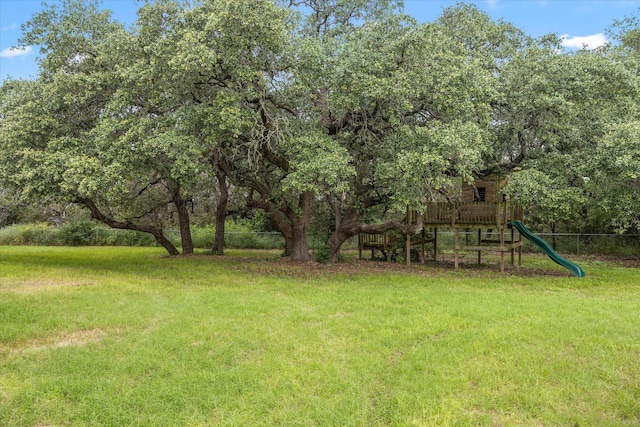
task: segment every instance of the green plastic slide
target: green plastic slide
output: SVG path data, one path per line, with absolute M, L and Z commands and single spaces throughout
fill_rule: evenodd
M 529 231 L 521 220 L 509 221 L 508 224 L 514 227 L 526 238 L 536 245 L 552 259 L 556 263 L 568 269 L 577 277 L 584 277 L 586 272 L 578 265 L 562 257 L 544 240 L 535 234 Z

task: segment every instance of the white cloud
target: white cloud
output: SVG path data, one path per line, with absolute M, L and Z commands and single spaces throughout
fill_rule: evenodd
M 32 46 L 28 46 L 24 47 L 15 47 L 7 48 L 1 51 L 0 52 L 0 57 L 7 58 L 11 58 L 28 55 L 32 52 L 33 48 Z
M 15 31 L 17 28 L 18 30 L 18 25 L 14 23 L 13 23 L 9 25 L 1 28 L 2 31 Z
M 567 48 L 585 49 L 592 50 L 605 45 L 609 43 L 609 41 L 603 33 L 599 33 L 597 34 L 580 37 L 580 36 L 568 38 L 570 37 L 566 34 L 561 36 L 562 45 Z

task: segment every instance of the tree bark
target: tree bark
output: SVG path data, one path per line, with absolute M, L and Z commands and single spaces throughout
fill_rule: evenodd
M 295 202 L 282 195 L 278 200 L 272 200 L 273 192 L 269 185 L 253 176 L 246 174 L 236 174 L 232 165 L 222 159 L 218 161 L 218 166 L 226 176 L 236 180 L 237 185 L 249 188 L 250 192 L 247 198 L 247 206 L 253 209 L 261 209 L 265 211 L 272 226 L 282 234 L 285 240 L 285 256 L 290 256 L 293 262 L 306 262 L 312 259 L 308 248 L 307 229 L 310 220 L 314 197 L 314 193 L 306 190 L 300 194 Z M 286 172 L 289 168 L 286 160 L 277 156 L 264 145 L 261 149 L 261 153 L 270 163 Z M 259 197 L 255 198 L 256 193 Z
M 179 221 L 179 225 L 182 247 L 182 255 L 192 255 L 194 252 L 194 247 L 190 227 L 190 217 L 187 203 L 181 193 L 180 185 L 175 181 L 169 181 L 169 188 L 171 193 L 172 201 L 176 208 Z
M 290 237 L 287 241 L 286 248 L 288 253 L 286 255 L 290 257 L 291 261 L 298 262 L 306 262 L 311 260 L 311 255 L 309 251 L 307 235 L 306 233 L 307 227 L 307 223 L 303 222 L 297 222 L 291 225 L 291 233 Z
M 117 221 L 104 215 L 98 208 L 96 204 L 90 199 L 80 197 L 76 200 L 89 209 L 91 213 L 92 218 L 97 220 L 107 225 L 112 228 L 137 231 L 151 234 L 160 245 L 165 248 L 171 256 L 179 255 L 179 251 L 177 249 L 164 234 L 162 228 L 137 224 L 126 222 Z
M 298 202 L 298 209 L 301 214 L 297 214 L 288 205 L 284 200 L 280 212 L 271 214 L 269 216 L 270 221 L 277 230 L 281 232 L 285 240 L 285 256 L 289 256 L 292 262 L 307 262 L 312 259 L 309 251 L 307 235 L 307 228 L 310 217 L 313 194 L 309 192 L 305 192 L 300 195 Z
M 225 226 L 229 196 L 229 184 L 226 175 L 221 171 L 217 169 L 216 174 L 220 191 L 220 197 L 216 208 L 215 223 L 215 235 L 212 249 L 213 253 L 220 256 L 224 255 L 224 244 Z
M 335 229 L 327 241 L 327 245 L 329 252 L 328 262 L 333 263 L 339 262 L 341 248 L 345 241 L 361 232 L 360 229 L 365 224 L 358 224 L 358 221 L 367 209 L 377 205 L 381 202 L 379 198 L 367 195 L 371 189 L 370 185 L 361 184 L 362 179 L 357 179 L 358 183 L 354 192 L 349 196 L 359 201 L 357 209 L 352 203 L 350 207 L 341 208 L 341 204 L 345 201 L 346 197 L 344 194 L 340 197 L 332 197 L 330 194 L 325 196 L 330 205 L 334 214 Z
M 336 263 L 339 261 L 341 248 L 345 241 L 358 233 L 352 234 L 349 230 L 354 229 L 357 225 L 357 221 L 361 215 L 354 211 L 349 211 L 342 220 L 336 215 L 336 226 L 334 231 L 330 236 L 327 242 L 327 246 L 329 251 L 328 262 L 331 263 Z M 339 215 L 339 213 L 335 213 Z
M 327 242 L 327 246 L 329 251 L 328 260 L 329 263 L 338 263 L 340 258 L 341 248 L 345 241 L 352 237 L 343 232 L 333 232 Z
M 307 235 L 307 228 L 310 220 L 314 194 L 308 191 L 303 193 L 299 196 L 297 209 L 300 213 L 299 215 L 289 208 L 284 209 L 290 224 L 292 238 L 289 247 L 291 260 L 295 262 L 306 262 L 312 259 L 309 251 Z
M 292 209 L 284 197 L 278 207 L 263 199 L 254 199 L 251 194 L 247 202 L 250 207 L 262 209 L 267 212 L 268 218 L 273 227 L 281 233 L 285 240 L 285 256 L 289 256 L 292 262 L 306 262 L 312 259 L 309 251 L 307 235 L 307 229 L 311 214 L 311 210 L 313 201 L 313 193 L 309 192 L 304 192 L 299 195 L 296 210 Z

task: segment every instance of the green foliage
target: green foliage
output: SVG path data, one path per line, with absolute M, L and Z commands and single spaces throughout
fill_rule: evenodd
M 634 121 L 613 126 L 598 145 L 588 152 L 591 154 L 588 170 L 589 178 L 587 188 L 595 194 L 601 195 L 605 194 L 610 196 L 600 197 L 600 202 L 597 207 L 603 210 L 609 226 L 621 233 L 630 230 L 640 230 L 640 121 Z
M 271 226 L 287 236 L 287 250 L 296 245 L 303 260 L 309 224 L 327 224 L 326 236 L 343 224 L 384 217 L 379 212 L 396 213 L 451 194 L 460 181 L 470 181 L 479 171 L 526 169 L 513 179 L 508 190 L 514 200 L 527 205 L 539 224 L 625 231 L 639 228 L 637 153 L 640 87 L 638 79 L 637 13 L 614 22 L 610 32 L 621 45 L 592 51 L 562 52 L 556 36 L 532 39 L 510 24 L 493 20 L 473 5 L 461 4 L 446 9 L 433 23 L 419 24 L 402 13 L 401 1 L 332 0 L 291 2 L 256 0 L 185 2 L 166 0 L 142 3 L 135 23 L 130 29 L 117 22 L 93 0 L 68 0 L 44 8 L 25 25 L 23 43 L 41 46 L 40 76 L 32 81 L 7 81 L 0 90 L 0 187 L 33 202 L 51 198 L 63 204 L 81 202 L 104 215 L 92 215 L 114 225 L 159 231 L 179 220 L 183 225 L 192 221 L 184 203 L 210 196 L 217 175 L 233 184 L 233 193 L 254 209 L 262 209 Z M 61 236 L 70 244 L 85 244 L 97 239 L 89 224 L 77 224 Z M 239 245 L 259 244 L 247 235 Z M 1 223 L 15 212 L 0 211 Z M 200 246 L 208 239 L 195 235 Z
M 112 229 L 88 220 L 75 220 L 60 226 L 53 226 L 45 224 L 21 224 L 0 228 L 0 245 L 56 246 L 83 246 L 87 245 L 104 246 L 156 246 L 157 244 L 152 237 L 142 233 L 132 231 Z
M 581 207 L 586 202 L 586 198 L 581 188 L 569 185 L 562 177 L 553 178 L 537 169 L 528 169 L 513 174 L 504 192 L 511 197 L 511 200 L 515 203 L 528 208 L 528 213 L 535 223 L 539 224 L 556 226 L 560 224 L 568 224 L 579 219 L 581 214 Z
M 315 258 L 316 261 L 322 263 L 327 263 L 329 260 L 329 247 L 325 244 L 321 244 L 320 246 L 316 248 L 314 252 Z
M 60 237 L 63 245 L 70 246 L 88 246 L 96 243 L 96 223 L 89 220 L 78 220 L 66 224 L 61 228 Z
M 418 210 L 425 202 L 436 201 L 439 193 L 451 194 L 452 189 L 457 188 L 462 180 L 471 181 L 473 177 L 473 171 L 482 168 L 482 155 L 487 147 L 488 135 L 473 123 L 464 123 L 455 121 L 451 123 L 434 124 L 430 127 L 419 127 L 407 130 L 406 141 L 400 141 L 393 160 L 378 165 L 378 178 L 392 189 L 392 197 L 398 210 L 403 211 L 408 205 Z
M 292 165 L 292 170 L 282 181 L 283 191 L 296 190 L 301 192 L 310 191 L 317 194 L 327 189 L 336 192 L 349 192 L 349 180 L 356 175 L 349 152 L 335 141 L 325 135 L 303 130 L 301 135 L 284 142 L 282 147 Z
M 21 224 L 0 228 L 0 245 L 30 245 L 57 246 L 63 244 L 60 235 L 60 230 L 43 223 L 38 224 Z
M 229 233 L 225 233 L 225 247 L 233 249 L 283 249 L 284 243 L 281 235 L 274 233 L 262 233 L 264 234 L 253 232 L 231 232 Z
M 157 246 L 157 242 L 147 234 L 133 231 L 112 229 L 94 221 L 81 219 L 71 221 L 60 226 L 53 226 L 42 223 L 38 224 L 21 224 L 0 228 L 0 245 L 55 246 L 147 246 L 152 247 Z M 253 230 L 248 226 L 231 222 L 226 228 L 225 241 L 225 247 L 233 249 L 283 249 L 283 240 L 279 234 L 271 232 L 258 232 Z M 201 249 L 210 249 L 212 244 L 215 230 L 211 227 L 200 227 L 194 226 L 192 230 L 194 247 Z M 181 241 L 179 234 L 177 230 L 168 234 L 175 245 L 179 246 Z
M 637 54 L 640 54 L 640 7 L 636 12 L 621 19 L 616 19 L 608 30 L 608 34 L 615 40 L 619 41 L 622 45 L 622 46 L 631 50 Z

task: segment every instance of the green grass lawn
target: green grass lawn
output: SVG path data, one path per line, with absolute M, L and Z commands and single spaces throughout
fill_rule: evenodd
M 595 259 L 579 260 L 588 277 L 578 280 L 543 256 L 525 256 L 523 268 L 500 274 L 496 266 L 470 267 L 458 270 L 431 265 L 406 267 L 352 260 L 340 266 L 292 265 L 273 252 L 229 251 L 230 257 L 220 258 L 204 256 L 167 258 L 159 248 L 78 248 L 0 247 L 0 426 L 218 426 L 448 426 L 523 426 L 640 426 L 640 269 L 626 268 Z

